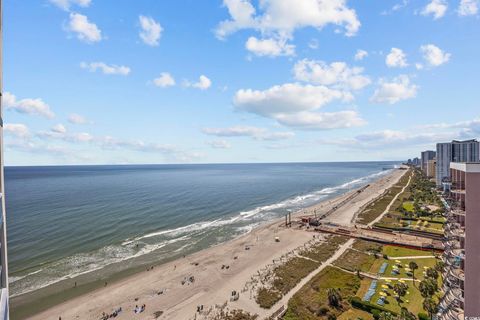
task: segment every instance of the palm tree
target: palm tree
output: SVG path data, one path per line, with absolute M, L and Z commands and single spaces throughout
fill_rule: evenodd
M 338 308 L 342 299 L 340 294 L 337 289 L 333 288 L 329 288 L 327 292 L 328 299 L 329 303 L 329 305 L 335 308 Z
M 408 287 L 406 284 L 399 282 L 397 283 L 395 283 L 393 287 L 393 291 L 397 294 L 397 302 L 400 306 L 401 297 L 405 296 L 407 291 Z
M 415 286 L 415 270 L 418 269 L 418 266 L 416 262 L 414 261 L 410 261 L 409 263 L 409 267 L 412 271 L 412 278 L 414 286 Z
M 426 298 L 423 302 L 423 307 L 425 311 L 427 311 L 430 317 L 430 319 L 433 319 L 433 315 L 437 312 L 437 305 L 435 301 L 431 298 Z

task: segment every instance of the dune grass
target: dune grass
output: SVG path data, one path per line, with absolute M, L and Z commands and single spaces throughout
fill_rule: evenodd
M 336 268 L 328 266 L 315 276 L 292 297 L 289 302 L 287 312 L 283 319 L 286 320 L 307 320 L 326 319 L 333 316 L 337 317 L 347 310 L 352 308 L 348 301 L 350 297 L 354 296 L 360 285 L 360 279 L 354 275 Z M 336 308 L 329 305 L 327 292 L 329 288 L 335 288 L 339 292 L 342 299 L 340 306 Z

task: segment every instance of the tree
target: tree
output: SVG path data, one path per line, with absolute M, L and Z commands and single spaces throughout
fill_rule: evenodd
M 438 289 L 438 286 L 437 281 L 431 278 L 428 278 L 420 282 L 419 289 L 419 290 L 423 298 L 429 298 L 433 296 Z
M 337 289 L 333 288 L 329 288 L 327 292 L 327 293 L 329 304 L 331 307 L 338 308 L 340 305 L 340 303 L 342 300 L 341 296 Z
M 445 263 L 442 261 L 438 261 L 434 267 L 436 271 L 442 273 L 444 271 Z
M 408 289 L 408 287 L 406 284 L 399 282 L 397 283 L 395 283 L 393 287 L 393 291 L 397 294 L 397 301 L 400 305 L 401 297 L 405 296 Z
M 438 271 L 433 268 L 428 268 L 426 271 L 426 273 L 427 277 L 433 279 L 437 280 L 439 276 Z
M 412 271 L 412 278 L 414 286 L 415 286 L 415 270 L 418 269 L 418 266 L 416 262 L 414 261 L 410 261 L 409 266 L 409 267 Z
M 433 315 L 437 312 L 437 305 L 435 301 L 431 298 L 426 298 L 423 302 L 423 307 L 425 311 L 427 311 L 430 317 L 430 319 L 433 319 Z
M 404 307 L 402 307 L 401 311 L 397 317 L 396 320 L 415 320 L 417 319 L 415 315 L 409 311 Z

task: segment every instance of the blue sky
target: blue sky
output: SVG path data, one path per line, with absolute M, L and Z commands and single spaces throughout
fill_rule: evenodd
M 391 160 L 414 158 L 421 150 L 434 148 L 435 142 L 480 137 L 480 115 L 478 83 L 480 47 L 479 0 L 394 0 L 390 1 L 294 0 L 155 1 L 151 0 L 5 0 L 4 5 L 4 86 L 5 156 L 7 165 L 252 162 Z

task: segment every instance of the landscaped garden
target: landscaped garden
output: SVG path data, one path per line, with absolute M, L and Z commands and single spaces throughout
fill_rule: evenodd
M 444 224 L 446 220 L 443 216 L 444 208 L 436 192 L 434 183 L 429 180 L 418 170 L 412 171 L 412 179 L 410 184 L 403 193 L 399 195 L 392 205 L 389 212 L 374 226 L 399 230 L 412 230 L 436 234 L 443 234 Z

